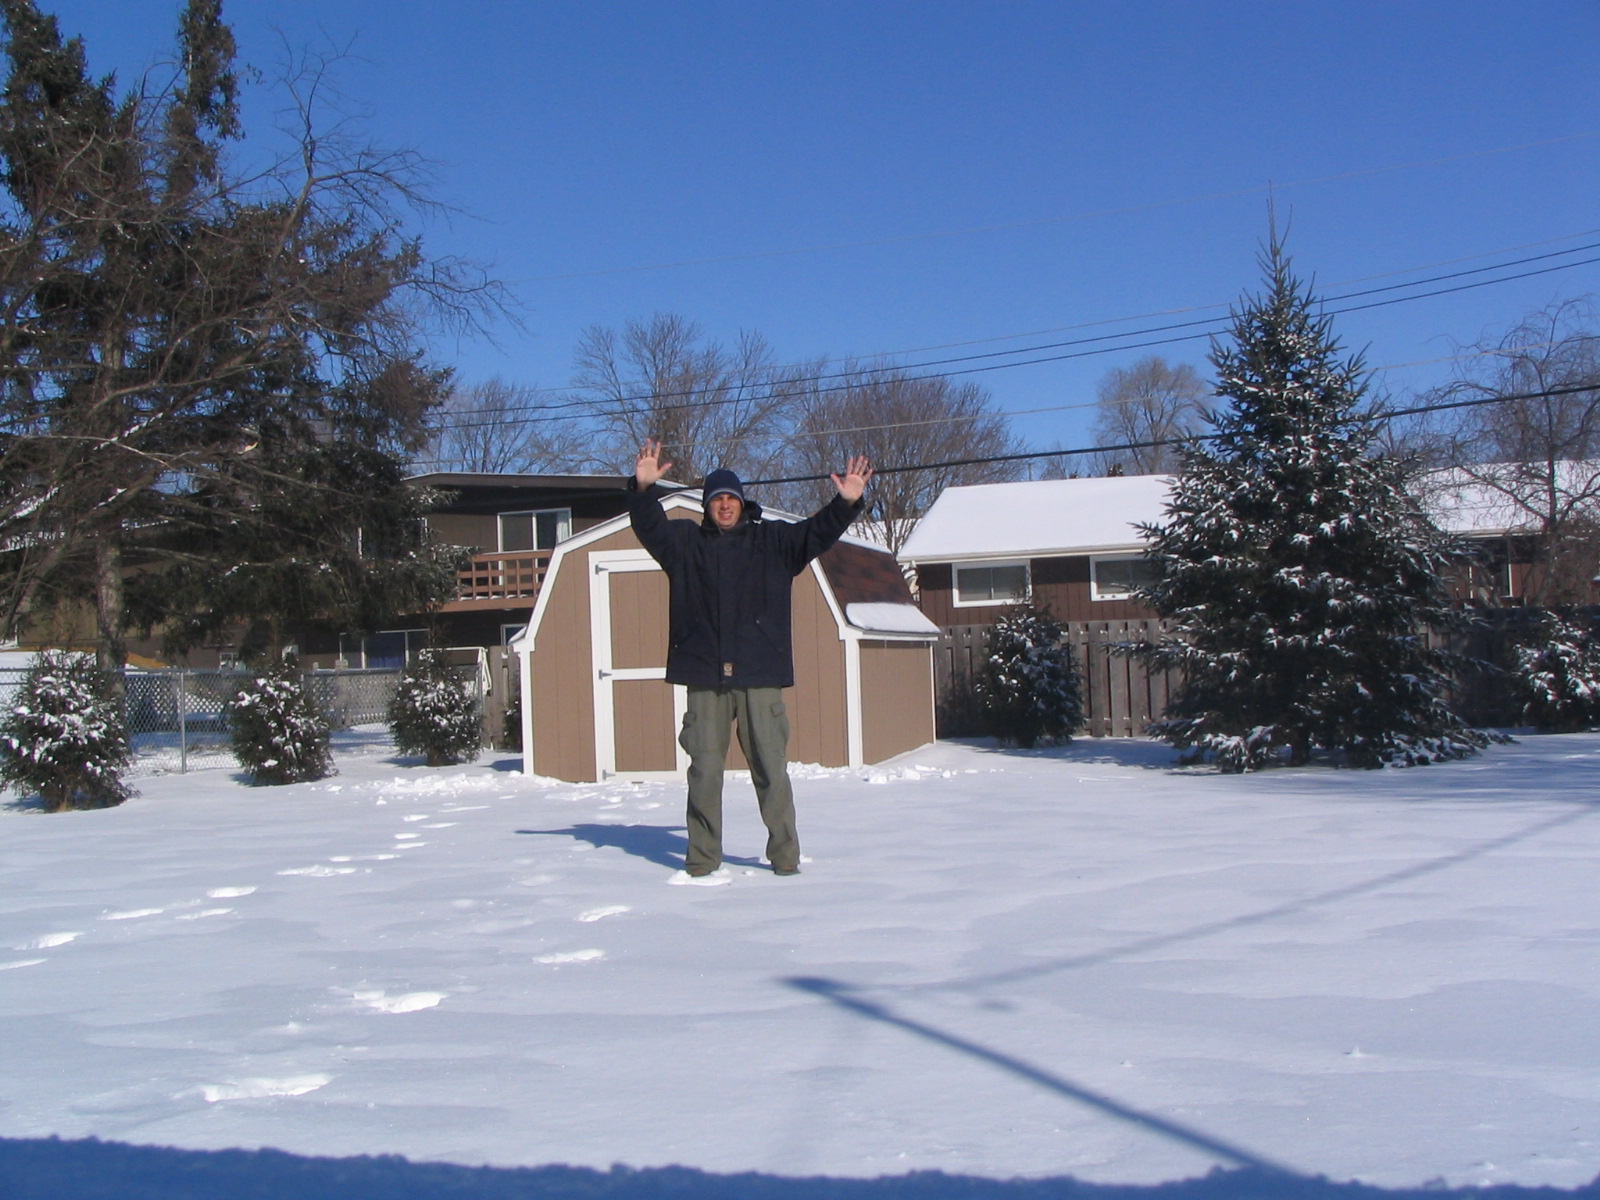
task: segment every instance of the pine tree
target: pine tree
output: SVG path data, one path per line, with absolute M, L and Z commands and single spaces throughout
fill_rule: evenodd
M 335 773 L 329 746 L 330 726 L 308 689 L 303 673 L 292 657 L 273 659 L 241 686 L 225 707 L 231 723 L 233 752 L 254 785 L 277 785 L 315 781 Z
M 1452 549 L 1405 490 L 1403 464 L 1373 454 L 1375 431 L 1360 409 L 1363 369 L 1358 357 L 1345 358 L 1309 290 L 1296 279 L 1276 237 L 1263 255 L 1265 291 L 1234 311 L 1230 344 L 1214 344 L 1211 358 L 1224 407 L 1215 416 L 1215 437 L 1185 447 L 1163 523 L 1143 530 L 1160 574 L 1142 598 L 1174 624 L 1173 636 L 1136 652 L 1156 667 L 1177 668 L 1183 681 L 1153 733 L 1188 752 L 1189 762 L 1210 758 L 1231 771 L 1254 769 L 1284 756 L 1292 766 L 1305 763 L 1316 749 L 1338 752 L 1352 765 L 1417 764 L 1471 754 L 1488 741 L 1452 715 L 1444 700 L 1449 659 L 1426 646 L 1422 629 L 1454 621 L 1440 577 Z
M 122 803 L 132 792 L 122 777 L 132 758 L 121 704 L 111 677 L 84 654 L 46 651 L 33 662 L 0 725 L 0 782 L 40 795 L 48 811 L 103 808 Z
M 1081 685 L 1070 648 L 1065 645 L 1062 626 L 1046 613 L 1029 605 L 1007 610 L 989 629 L 987 656 L 974 684 L 981 719 L 987 732 L 1004 742 L 1029 749 L 1042 740 L 1066 742 L 1083 721 Z
M 388 709 L 388 721 L 396 750 L 402 754 L 422 755 L 429 767 L 449 766 L 477 759 L 481 746 L 481 721 L 476 699 L 439 652 L 425 651 L 405 669 Z

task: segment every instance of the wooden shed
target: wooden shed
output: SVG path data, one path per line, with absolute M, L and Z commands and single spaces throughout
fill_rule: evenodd
M 685 689 L 664 681 L 668 638 L 668 582 L 622 515 L 578 534 L 556 546 L 528 626 L 510 645 L 518 657 L 523 700 L 524 769 L 531 773 L 575 782 L 683 777 L 688 760 L 676 741 L 685 707 Z M 793 623 L 796 684 L 784 694 L 791 722 L 790 760 L 836 767 L 874 764 L 934 740 L 932 648 L 939 631 L 917 608 L 892 554 L 846 536 L 794 580 Z M 669 519 L 701 520 L 698 494 L 676 493 L 663 500 Z M 729 768 L 746 767 L 735 743 Z

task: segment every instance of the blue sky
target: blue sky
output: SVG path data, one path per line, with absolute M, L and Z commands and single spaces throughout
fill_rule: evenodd
M 415 148 L 437 164 L 438 196 L 472 215 L 424 228 L 431 249 L 489 261 L 521 302 L 523 328 L 437 349 L 469 381 L 493 375 L 553 387 L 569 381 L 573 346 L 584 327 L 677 311 L 723 341 L 758 329 L 785 362 L 974 344 L 905 356 L 906 362 L 1049 343 L 1184 317 L 1073 327 L 1234 301 L 1255 285 L 1271 186 L 1297 267 L 1331 295 L 1600 243 L 1600 5 L 1591 0 L 1412 2 L 853 3 L 339 0 L 234 0 L 226 6 L 245 60 L 270 72 L 290 47 L 353 47 L 338 80 L 373 141 Z M 1335 329 L 1374 366 L 1407 364 L 1380 376 L 1398 394 L 1446 379 L 1454 349 L 1557 299 L 1600 292 L 1600 263 L 1337 317 Z M 1097 381 L 1151 351 L 1204 367 L 1204 343 L 1188 342 L 975 374 L 1033 445 L 1084 445 Z M 42 0 L 68 33 L 84 35 L 93 67 L 129 79 L 169 50 L 177 0 Z M 267 96 L 246 97 L 258 140 L 272 123 Z M 1599 256 L 1591 250 L 1499 272 L 1504 274 Z

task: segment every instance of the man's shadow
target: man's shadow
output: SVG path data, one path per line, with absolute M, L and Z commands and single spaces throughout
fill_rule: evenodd
M 519 835 L 550 836 L 565 836 L 589 843 L 597 848 L 615 848 L 655 864 L 675 870 L 682 869 L 688 845 L 685 826 L 623 825 L 587 823 L 574 825 L 565 829 L 540 830 L 520 829 L 516 831 Z M 756 858 L 725 855 L 723 860 L 732 865 L 759 866 L 761 862 Z

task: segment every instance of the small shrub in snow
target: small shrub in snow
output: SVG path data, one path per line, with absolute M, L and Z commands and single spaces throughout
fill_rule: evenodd
M 254 785 L 276 785 L 319 780 L 335 773 L 329 746 L 330 728 L 306 685 L 302 672 L 292 658 L 272 663 L 242 685 L 228 704 L 234 754 Z
M 407 667 L 388 707 L 388 721 L 396 750 L 402 754 L 423 756 L 430 767 L 452 765 L 477 759 L 481 745 L 481 725 L 476 700 L 464 682 L 455 674 L 440 653 L 425 650 Z
M 104 808 L 122 803 L 133 791 L 121 778 L 131 759 L 121 701 L 113 677 L 84 655 L 48 651 L 41 654 L 27 672 L 14 702 L 0 720 L 0 781 L 43 798 L 47 811 Z
M 1515 649 L 1518 683 L 1524 694 L 1523 717 L 1532 726 L 1551 732 L 1575 732 L 1600 724 L 1600 641 L 1593 618 L 1580 612 L 1549 611 L 1539 615 Z
M 1070 649 L 1063 642 L 1063 627 L 1045 613 L 1030 606 L 1009 610 L 990 628 L 987 660 L 973 685 L 985 731 L 1005 742 L 1028 748 L 1043 740 L 1067 741 L 1083 720 L 1081 686 Z

